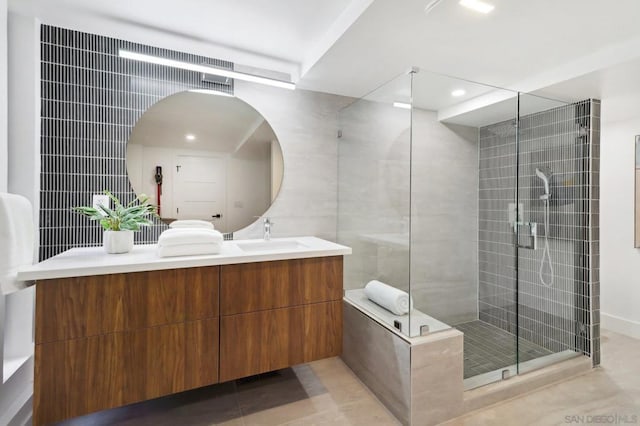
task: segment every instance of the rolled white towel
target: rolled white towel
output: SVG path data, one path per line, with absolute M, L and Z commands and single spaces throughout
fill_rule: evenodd
M 207 221 L 201 220 L 177 220 L 170 223 L 169 226 L 171 228 L 195 228 L 214 229 L 213 223 Z
M 413 300 L 406 292 L 376 280 L 372 280 L 366 284 L 364 291 L 368 299 L 397 315 L 404 315 L 413 309 Z
M 157 246 L 157 255 L 160 257 L 191 256 L 218 254 L 222 251 L 222 243 L 206 243 L 202 244 L 183 244 L 168 246 Z
M 175 228 L 163 231 L 158 239 L 158 246 L 167 246 L 191 244 L 215 244 L 222 243 L 224 239 L 221 233 L 212 229 L 196 228 Z

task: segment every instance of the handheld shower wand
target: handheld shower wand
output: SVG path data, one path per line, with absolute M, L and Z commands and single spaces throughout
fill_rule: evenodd
M 550 194 L 549 179 L 547 175 L 538 168 L 536 168 L 535 171 L 536 175 L 542 180 L 544 184 L 545 192 L 540 198 L 542 200 L 546 200 L 550 198 Z
M 550 230 L 549 211 L 549 207 L 551 196 L 549 181 L 549 176 L 536 167 L 535 172 L 538 178 L 542 180 L 544 185 L 545 193 L 538 198 L 544 202 L 544 223 L 545 233 L 544 238 L 545 240 L 543 254 L 539 271 L 539 277 L 543 285 L 550 287 L 553 285 L 554 279 L 554 273 L 552 261 L 550 255 L 549 239 L 548 239 Z M 546 259 L 548 261 L 550 277 L 550 281 L 545 281 L 543 273 L 545 261 Z

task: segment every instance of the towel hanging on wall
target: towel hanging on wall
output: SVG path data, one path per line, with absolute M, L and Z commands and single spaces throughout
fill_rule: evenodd
M 23 282 L 16 279 L 18 267 L 33 264 L 35 249 L 35 227 L 33 221 L 33 212 L 31 204 L 26 198 L 15 194 L 0 193 L 0 286 L 3 294 L 8 294 L 22 289 L 31 284 L 31 282 Z

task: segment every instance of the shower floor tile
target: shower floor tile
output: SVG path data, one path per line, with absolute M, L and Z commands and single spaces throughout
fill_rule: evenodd
M 476 320 L 456 325 L 455 328 L 464 333 L 464 379 L 492 371 L 505 368 L 516 363 L 516 336 L 499 328 L 480 320 Z M 521 338 L 519 338 L 519 361 L 524 362 L 551 354 L 553 352 Z

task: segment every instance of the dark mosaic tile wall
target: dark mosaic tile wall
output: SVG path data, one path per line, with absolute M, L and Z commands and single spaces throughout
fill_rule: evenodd
M 599 227 L 598 223 L 599 175 L 599 101 L 585 101 L 522 117 L 520 121 L 519 156 L 519 181 L 516 185 L 516 130 L 514 121 L 499 123 L 480 128 L 479 207 L 479 319 L 510 332 L 552 351 L 574 350 L 593 355 L 594 363 L 599 363 Z M 515 234 L 509 220 L 509 204 L 513 202 L 517 186 L 522 210 L 522 221 L 538 223 L 538 249 L 514 248 Z M 553 286 L 542 285 L 539 275 L 545 236 L 548 235 L 555 276 Z M 537 168 L 552 172 L 549 229 L 544 229 L 544 206 L 539 197 L 544 193 L 542 181 L 534 175 Z M 520 244 L 528 244 L 528 227 L 520 227 Z
M 72 206 L 91 205 L 93 195 L 109 189 L 125 203 L 135 198 L 126 171 L 126 144 L 133 127 L 142 114 L 153 104 L 166 96 L 189 89 L 212 89 L 233 93 L 233 86 L 202 81 L 200 73 L 124 59 L 118 56 L 119 48 L 181 61 L 232 69 L 233 64 L 225 61 L 133 43 L 112 38 L 43 25 L 41 29 L 41 116 L 40 261 L 73 247 L 102 245 L 102 230 L 98 225 L 71 211 Z M 154 243 L 167 225 L 157 222 L 153 226 L 136 233 L 136 243 Z

